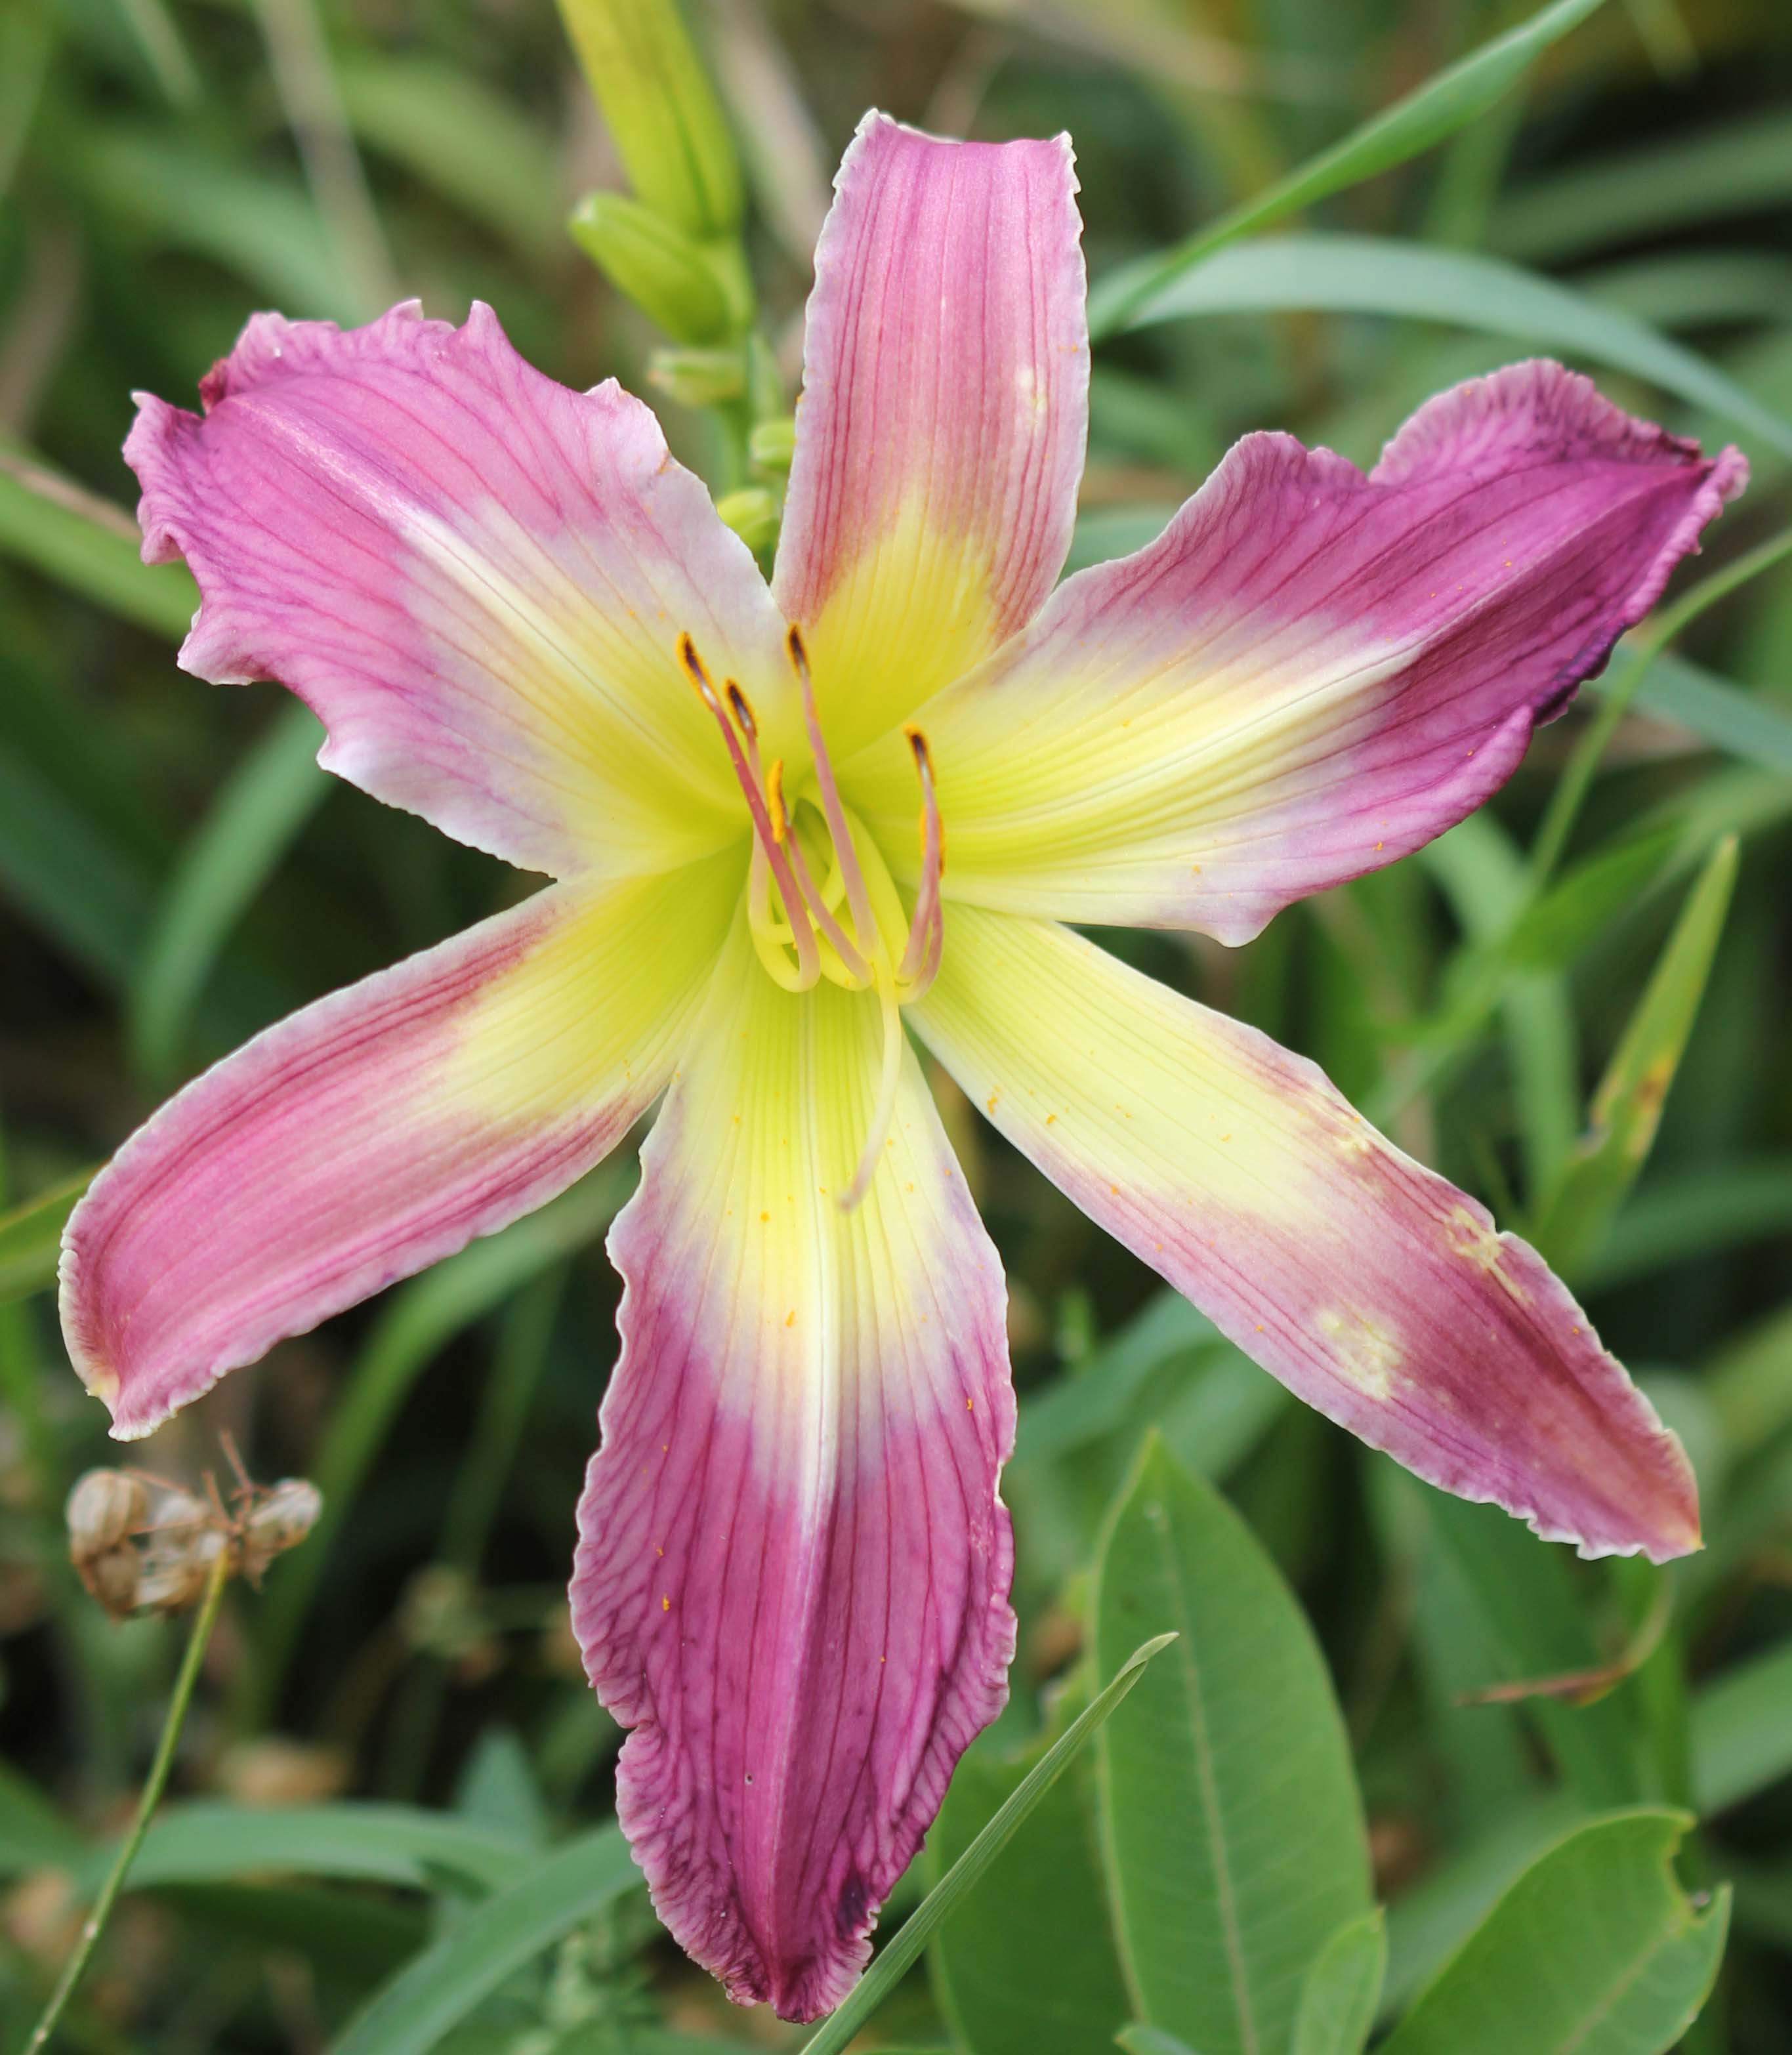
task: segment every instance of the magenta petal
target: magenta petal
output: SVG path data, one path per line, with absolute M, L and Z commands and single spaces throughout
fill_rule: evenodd
M 1586 1554 L 1644 1552 L 1662 1560 L 1699 1546 L 1697 1491 L 1683 1450 L 1600 1341 L 1570 1293 L 1526 1243 L 1496 1230 L 1484 1207 L 1395 1147 L 1352 1110 L 1316 1067 L 1250 1028 L 1169 992 L 1066 929 L 997 913 L 952 907 L 938 981 L 914 1012 L 929 1044 L 1001 1131 L 1097 1221 L 1206 1312 L 1227 1335 L 1307 1402 L 1429 1481 L 1467 1498 L 1498 1502 L 1548 1539 L 1574 1540 Z
M 458 330 L 403 306 L 358 330 L 259 314 L 202 384 L 203 419 L 145 395 L 124 452 L 141 480 L 145 559 L 187 558 L 204 601 L 180 656 L 185 668 L 217 683 L 276 677 L 310 704 L 330 729 L 325 766 L 476 846 L 551 874 L 660 869 L 715 849 L 738 828 L 738 803 L 721 755 L 677 663 L 677 636 L 689 631 L 714 668 L 774 700 L 787 689 L 780 620 L 750 553 L 720 523 L 701 482 L 671 460 L 653 416 L 613 383 L 578 394 L 539 374 L 519 357 L 484 306 Z
M 65 1233 L 61 1311 L 70 1356 L 85 1382 L 112 1408 L 115 1434 L 135 1437 L 267 1348 L 545 1202 L 604 1156 L 662 1088 L 739 888 L 740 863 L 724 859 L 668 880 L 559 886 L 282 1021 L 191 1084 L 126 1142 L 75 1210 Z
M 1714 458 L 1608 404 L 1585 378 L 1542 362 L 1519 365 L 1447 392 L 1412 417 L 1368 479 L 1343 459 L 1272 433 L 1247 436 L 1147 549 L 1065 581 L 1033 626 L 983 667 L 914 714 L 930 742 L 951 847 L 948 896 L 1005 910 L 1103 924 L 1187 926 L 1241 942 L 1290 901 L 1392 862 L 1465 817 L 1511 774 L 1537 723 L 1551 718 L 1658 597 L 1671 570 L 1747 476 L 1734 449 Z M 852 798 L 895 850 L 912 846 L 912 775 L 898 736 L 843 769 Z
M 1070 543 L 1086 433 L 1088 356 L 1076 184 L 1068 138 L 993 144 L 942 141 L 873 113 L 866 117 L 839 168 L 808 307 L 797 443 L 774 586 L 781 607 L 805 631 L 831 744 L 843 752 L 868 741 L 1029 620 L 1050 591 Z
M 865 1963 L 877 1907 L 915 1852 L 961 1749 L 1004 1704 L 1012 1644 L 1010 1525 L 996 1488 L 1013 1435 L 1001 1272 L 910 1051 L 890 1145 L 859 1209 L 839 1209 L 875 1097 L 879 1042 L 876 1000 L 827 986 L 795 1001 L 774 987 L 738 946 L 644 1152 L 643 1185 L 612 1232 L 611 1253 L 624 1276 L 623 1353 L 602 1410 L 602 1444 L 589 1470 L 571 1595 L 575 1627 L 602 1702 L 631 1730 L 618 1771 L 618 1809 L 666 1926 L 741 2003 L 770 2001 L 785 2018 L 811 2019 L 839 2002 Z

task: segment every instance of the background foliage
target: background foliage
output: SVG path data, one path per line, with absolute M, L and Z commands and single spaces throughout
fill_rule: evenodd
M 766 333 L 787 392 L 827 176 L 865 105 L 955 133 L 1074 133 L 1100 339 L 1078 561 L 1136 546 L 1243 430 L 1283 426 L 1362 460 L 1431 391 L 1533 349 L 1566 357 L 1627 406 L 1749 452 L 1756 483 L 1657 617 L 1486 811 L 1416 859 L 1292 910 L 1241 952 L 1165 936 L 1123 945 L 1145 968 L 1305 1049 L 1399 1139 L 1537 1237 L 1689 1442 L 1704 1488 L 1708 1550 L 1673 1572 L 1577 1563 L 1496 1514 L 1440 1499 L 1298 1408 L 954 1106 L 947 1109 L 1011 1274 L 1022 1427 L 1012 1471 L 1023 1631 L 1010 1712 L 965 1762 L 925 1862 L 939 1876 L 1148 1633 L 1180 1629 L 984 1875 L 931 1932 L 928 1963 L 880 1984 L 866 2045 L 1070 2055 L 1112 2041 L 1149 2055 L 1353 2055 L 1380 2018 L 1390 2052 L 1665 2049 L 1723 1971 L 1684 2046 L 1775 2055 L 1792 2043 L 1792 910 L 1782 886 L 1792 801 L 1792 18 L 1778 0 L 1557 0 L 1539 32 L 1340 152 L 1328 149 L 1520 16 L 1471 0 L 712 0 L 692 11 L 745 159 Z M 317 772 L 315 724 L 271 688 L 210 691 L 172 665 L 193 599 L 184 571 L 138 566 L 120 445 L 134 386 L 182 400 L 255 306 L 357 321 L 408 291 L 449 316 L 487 297 L 526 355 L 566 381 L 648 384 L 661 340 L 567 238 L 567 210 L 622 175 L 545 0 L 9 0 L 0 9 L 0 2035 L 27 2033 L 141 1777 L 180 1651 L 177 1626 L 106 1623 L 68 1572 L 60 1510 L 69 1481 L 109 1447 L 61 1354 L 45 1288 L 57 1225 L 81 1177 L 167 1090 L 274 1016 L 486 913 L 513 885 L 495 866 Z M 233 1379 L 152 1445 L 158 1469 L 193 1476 L 231 1427 L 258 1474 L 315 1477 L 326 1516 L 259 1595 L 232 1592 L 165 1813 L 64 2032 L 71 2049 L 623 2055 L 804 2037 L 728 2008 L 658 1934 L 606 1812 L 617 1734 L 580 1681 L 561 1599 L 576 1488 L 608 1362 L 617 1288 L 598 1244 L 634 1177 L 627 1152 L 555 1205 Z M 674 444 L 723 491 L 755 484 L 726 420 L 665 404 Z M 918 1875 L 885 1917 L 919 1943 Z

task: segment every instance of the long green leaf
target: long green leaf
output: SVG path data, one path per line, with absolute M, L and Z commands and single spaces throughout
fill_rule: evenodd
M 641 1876 L 620 1829 L 608 1826 L 568 1843 L 463 1917 L 373 1998 L 333 2045 L 332 2055 L 424 2055 L 515 1972 L 538 1958 L 570 1931 L 641 1885 Z
M 1302 234 L 1247 243 L 1210 257 L 1137 301 L 1127 324 L 1130 327 L 1201 315 L 1298 310 L 1349 313 L 1422 320 L 1511 338 L 1529 347 L 1569 354 L 1629 373 L 1693 404 L 1708 407 L 1779 450 L 1792 452 L 1792 425 L 1707 360 L 1626 313 L 1498 258 L 1366 235 Z
M 76 1174 L 0 1217 L 0 1305 L 50 1288 L 55 1284 L 61 1232 L 71 1212 L 97 1172 L 92 1169 Z
M 181 565 L 147 566 L 140 560 L 140 538 L 131 517 L 14 447 L 0 446 L 0 549 L 122 618 L 176 641 L 185 635 L 198 603 L 198 590 L 189 572 Z
M 1552 1263 L 1570 1272 L 1593 1252 L 1650 1153 L 1665 1101 L 1704 992 L 1734 888 L 1738 844 L 1727 837 L 1714 852 L 1689 894 L 1667 945 L 1592 1101 L 1589 1131 L 1564 1166 L 1532 1225 L 1532 1237 Z
M 1653 657 L 1630 703 L 1640 710 L 1679 724 L 1719 750 L 1792 779 L 1792 714 L 1763 695 L 1745 691 L 1673 653 L 1664 651 Z M 1603 694 L 1612 680 L 1608 672 L 1589 683 L 1591 689 Z
M 220 789 L 212 810 L 184 849 L 170 881 L 132 981 L 128 1012 L 129 1030 L 138 1066 L 153 1081 L 166 1083 L 175 1068 L 195 1004 L 229 932 L 330 791 L 330 782 L 315 761 L 324 731 L 308 708 L 295 701 L 286 706 Z
M 1602 0 L 1555 0 L 1530 18 L 1479 47 L 1254 198 L 1231 211 L 1165 255 L 1130 266 L 1099 282 L 1090 298 L 1090 330 L 1095 340 L 1135 324 L 1144 306 L 1210 254 L 1243 235 L 1404 163 L 1433 147 L 1485 112 L 1515 85 L 1540 54 L 1594 12 Z
M 1541 1857 L 1518 1881 L 1419 1999 L 1380 2055 L 1658 2055 L 1672 2046 L 1702 2007 L 1719 1964 L 1728 1924 L 1728 1891 L 1703 1907 L 1695 1907 L 1675 1882 L 1671 1860 L 1689 1820 L 1670 1811 L 1640 1811 L 1608 1816 L 1581 1828 Z
M 252 1807 L 218 1801 L 195 1801 L 169 1807 L 153 1822 L 130 1874 L 132 1891 L 165 1884 L 216 1883 L 259 1874 L 287 1872 L 311 1876 L 374 1881 L 416 1889 L 430 1888 L 445 1874 L 487 1891 L 507 1884 L 533 1867 L 535 1855 L 526 1840 L 449 1814 L 407 1806 L 346 1801 L 290 1808 Z M 97 1882 L 112 1859 L 109 1847 L 90 1856 L 84 1875 Z
M 1119 1666 L 1111 1680 L 1032 1768 L 901 1928 L 880 1951 L 868 1971 L 843 2004 L 803 2046 L 802 2055 L 840 2055 L 916 1960 L 934 1931 L 965 1897 L 1072 1762 L 1086 1742 L 1100 1730 L 1147 1673 L 1147 1666 L 1176 1637 L 1166 1633 L 1139 1646 Z
M 1366 1834 L 1347 1740 L 1323 1659 L 1301 1610 L 1254 1536 L 1213 1489 L 1174 1461 L 1156 1439 L 1148 1443 L 1115 1508 L 1098 1558 L 1094 1617 L 1097 1674 L 1107 1674 L 1140 1630 L 1175 1631 L 1176 1651 L 1146 1678 L 1134 1718 L 1103 1735 L 1098 1753 L 1104 1850 L 1122 1962 L 1140 2016 L 1210 2055 L 1251 2055 L 1287 2045 L 1307 1967 L 1334 1932 L 1372 1907 Z

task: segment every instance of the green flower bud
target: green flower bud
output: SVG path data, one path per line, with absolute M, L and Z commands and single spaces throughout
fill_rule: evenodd
M 575 241 L 610 282 L 669 334 L 683 344 L 713 344 L 740 330 L 751 318 L 751 307 L 741 304 L 733 267 L 650 207 L 618 194 L 598 191 L 586 196 L 570 218 L 569 228 Z
M 763 471 L 780 476 L 788 474 L 794 455 L 795 436 L 795 417 L 786 416 L 756 422 L 749 432 L 748 450 L 752 462 Z
M 559 0 L 575 51 L 637 194 L 654 211 L 699 239 L 732 235 L 741 222 L 742 191 L 738 163 L 720 105 L 698 58 L 675 0 Z
M 662 349 L 654 353 L 648 365 L 649 381 L 682 405 L 697 409 L 738 400 L 746 389 L 746 373 L 740 351 L 736 349 Z
M 772 493 L 757 487 L 746 488 L 728 494 L 716 502 L 716 511 L 724 523 L 758 554 L 768 548 L 776 538 L 780 519 L 777 503 Z

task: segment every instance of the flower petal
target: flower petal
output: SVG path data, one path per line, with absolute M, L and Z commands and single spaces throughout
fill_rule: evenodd
M 1242 942 L 1290 901 L 1392 862 L 1459 821 L 1510 775 L 1537 722 L 1553 716 L 1655 601 L 1672 569 L 1747 475 L 1735 450 L 1714 459 L 1608 404 L 1584 377 L 1533 362 L 1455 389 L 1413 416 L 1368 479 L 1340 457 L 1268 433 L 1245 438 L 1155 542 L 1140 553 L 1068 579 L 1026 634 L 916 715 L 930 743 L 951 848 L 947 893 L 982 905 L 1083 922 L 1190 927 Z M 895 850 L 912 842 L 913 775 L 898 736 L 841 771 L 851 797 Z
M 1068 139 L 994 144 L 943 142 L 871 113 L 845 154 L 819 245 L 808 312 L 799 433 L 773 589 L 784 612 L 804 629 L 831 744 L 839 753 L 865 744 L 1029 620 L 1052 588 L 1068 547 L 1086 436 L 1088 359 L 1076 190 Z
M 331 732 L 320 761 L 380 799 L 419 813 L 464 842 L 551 874 L 666 868 L 719 846 L 739 829 L 739 806 L 726 761 L 678 669 L 677 637 L 689 631 L 715 669 L 768 696 L 791 696 L 776 611 L 749 552 L 717 518 L 701 482 L 672 462 L 652 413 L 612 382 L 582 395 L 554 384 L 519 358 L 484 306 L 458 331 L 405 305 L 361 329 L 258 314 L 203 384 L 203 420 L 145 395 L 124 452 L 140 479 L 145 560 L 187 558 L 204 598 L 180 661 L 215 683 L 275 676 L 310 704 Z
M 61 1271 L 61 1318 L 73 1363 L 124 1438 L 144 1434 L 233 1367 L 547 1201 L 605 1155 L 664 1086 L 738 893 L 742 862 L 730 854 L 665 878 L 562 885 L 280 1022 L 188 1086 L 127 1142 L 76 1209 L 65 1230 Z
M 1585 1554 L 1643 1551 L 1658 1561 L 1698 1546 L 1696 1490 L 1683 1451 L 1594 1334 L 1584 1313 L 1529 1244 L 1496 1231 L 1483 1207 L 1396 1150 L 1355 1113 L 1314 1067 L 1251 1029 L 1171 993 L 1063 928 L 956 905 L 949 910 L 941 971 L 916 1014 L 925 1039 L 1002 1132 L 1097 1221 L 1205 1310 L 1229 1336 L 1306 1401 L 1431 1481 L 1467 1498 L 1498 1502 L 1548 1539 L 1577 1540 Z
M 632 1730 L 618 1771 L 618 1808 L 665 1924 L 742 2003 L 770 2000 L 784 2017 L 808 2019 L 836 2004 L 859 1974 L 878 1905 L 915 1852 L 961 1749 L 1004 1704 L 1012 1639 L 1010 1525 L 997 1485 L 1013 1434 L 1001 1270 L 906 1045 L 890 1141 L 862 1205 L 839 1210 L 878 1093 L 880 1038 L 875 1000 L 826 985 L 794 1000 L 772 986 L 739 934 L 645 1153 L 642 1186 L 614 1229 L 610 1252 L 625 1277 L 622 1355 L 602 1410 L 602 1444 L 589 1470 L 571 1592 L 574 1626 L 602 1702 Z

